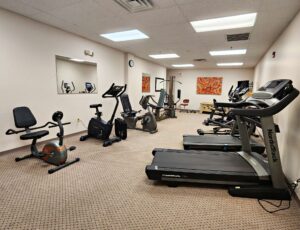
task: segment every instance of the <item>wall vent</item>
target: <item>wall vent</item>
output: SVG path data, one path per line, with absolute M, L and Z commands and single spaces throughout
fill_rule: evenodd
M 136 13 L 142 11 L 151 10 L 153 8 L 153 4 L 151 0 L 115 0 L 117 3 L 128 11 L 132 13 Z
M 228 34 L 227 37 L 227 41 L 229 42 L 234 41 L 238 41 L 249 40 L 250 33 L 242 33 L 240 34 Z

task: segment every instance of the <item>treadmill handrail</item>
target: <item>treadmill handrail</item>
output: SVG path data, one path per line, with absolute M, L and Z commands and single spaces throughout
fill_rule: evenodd
M 217 107 L 221 107 L 234 108 L 241 108 L 247 106 L 253 105 L 253 103 L 248 102 L 245 100 L 238 102 L 216 102 L 213 104 Z
M 235 115 L 249 117 L 257 116 L 262 117 L 266 117 L 271 116 L 278 113 L 282 110 L 290 103 L 299 95 L 299 91 L 297 89 L 293 88 L 293 90 L 287 95 L 277 103 L 269 107 L 265 108 L 252 109 L 248 108 L 248 109 L 237 108 L 231 109 L 232 116 L 233 115 Z

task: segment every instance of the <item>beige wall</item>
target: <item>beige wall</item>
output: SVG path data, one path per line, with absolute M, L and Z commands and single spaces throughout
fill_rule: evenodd
M 255 87 L 258 87 L 270 80 L 284 78 L 292 80 L 296 88 L 300 90 L 300 12 L 283 33 L 272 46 L 265 55 L 256 67 L 255 70 Z M 276 121 L 279 125 L 281 130 L 280 134 L 278 134 L 279 146 L 281 152 L 283 168 L 286 176 L 291 182 L 300 177 L 300 130 L 300 96 L 295 101 L 279 114 L 276 117 Z M 276 51 L 276 57 L 272 59 L 272 52 Z M 298 190 L 298 196 L 300 196 L 300 190 Z
M 69 134 L 85 130 L 91 116 L 94 116 L 94 111 L 89 108 L 89 104 L 98 103 L 103 103 L 103 115 L 105 120 L 110 116 L 113 109 L 114 103 L 114 99 L 102 99 L 102 93 L 113 83 L 124 85 L 128 66 L 126 62 L 126 55 L 122 52 L 72 34 L 29 19 L 19 15 L 0 9 L 0 99 L 0 152 L 25 145 L 30 144 L 30 141 L 20 141 L 18 135 L 7 136 L 4 134 L 7 129 L 15 127 L 13 119 L 12 108 L 19 106 L 29 106 L 37 118 L 39 124 L 43 124 L 51 119 L 53 112 L 60 110 L 64 112 L 64 121 L 69 121 L 73 123 L 65 128 L 65 133 Z M 98 94 L 84 94 L 62 95 L 57 93 L 55 55 L 78 58 L 97 63 L 97 68 Z M 148 72 L 152 75 L 163 75 L 165 68 L 159 66 L 143 60 L 136 59 L 136 68 L 132 68 L 129 72 L 130 79 L 129 83 L 136 82 L 130 89 L 138 100 L 141 96 L 141 86 L 139 82 L 141 77 L 140 72 Z M 94 57 L 90 57 L 83 55 L 86 49 L 94 51 Z M 44 140 L 55 137 L 57 130 L 51 129 L 51 134 L 42 140 Z
M 127 67 L 128 65 L 128 61 L 130 60 L 134 60 L 134 67 L 130 68 L 129 66 L 127 69 L 127 81 L 128 87 L 127 92 L 129 95 L 130 99 L 133 109 L 138 110 L 140 110 L 139 100 L 141 99 L 142 93 L 142 74 L 144 73 L 149 74 L 151 78 L 150 82 L 151 84 L 149 93 L 143 93 L 146 95 L 150 94 L 155 96 L 158 101 L 159 93 L 155 93 L 155 77 L 166 78 L 166 68 L 151 62 L 146 61 L 131 54 L 128 54 L 127 56 L 126 63 Z
M 212 102 L 214 98 L 218 101 L 228 101 L 228 92 L 233 84 L 235 88 L 236 84 L 237 86 L 237 81 L 242 80 L 246 80 L 253 81 L 253 73 L 254 75 L 253 69 L 214 69 L 192 70 L 185 69 L 181 70 L 169 70 L 167 76 L 175 76 L 178 81 L 182 82 L 182 85 L 178 84 L 175 84 L 175 90 L 181 88 L 181 98 L 182 100 L 186 98 L 191 100 L 188 107 L 190 109 L 199 109 L 200 103 L 203 102 Z M 201 95 L 196 93 L 196 89 L 197 77 L 201 76 L 206 77 L 223 77 L 222 90 L 222 95 Z M 176 95 L 176 90 L 174 94 Z

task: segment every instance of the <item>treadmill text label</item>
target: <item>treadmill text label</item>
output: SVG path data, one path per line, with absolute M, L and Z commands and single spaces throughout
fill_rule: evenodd
M 276 156 L 276 152 L 277 150 L 274 143 L 273 137 L 273 133 L 274 133 L 272 129 L 268 129 L 268 135 L 269 141 L 271 152 L 272 158 L 275 163 L 277 160 L 278 160 Z

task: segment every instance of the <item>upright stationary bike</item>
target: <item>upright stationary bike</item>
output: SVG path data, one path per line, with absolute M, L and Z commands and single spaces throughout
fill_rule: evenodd
M 88 134 L 80 137 L 80 141 L 85 141 L 88 137 L 93 137 L 97 139 L 103 140 L 103 147 L 106 147 L 113 144 L 113 143 L 118 142 L 127 138 L 127 127 L 125 122 L 121 119 L 115 119 L 115 131 L 116 137 L 110 138 L 110 135 L 112 131 L 114 119 L 119 103 L 119 97 L 124 93 L 126 89 L 126 85 L 124 86 L 118 86 L 113 83 L 109 89 L 101 96 L 104 98 L 116 98 L 116 104 L 110 119 L 107 122 L 101 118 L 102 114 L 103 113 L 99 111 L 99 107 L 102 107 L 102 104 L 93 104 L 89 107 L 96 109 L 96 114 L 95 112 L 96 117 L 92 118 L 91 119 L 88 126 L 88 131 L 87 129 Z
M 76 147 L 72 146 L 68 148 L 63 144 L 64 132 L 63 124 L 64 125 L 70 124 L 70 122 L 66 123 L 62 123 L 63 113 L 60 111 L 55 112 L 52 117 L 53 122 L 48 122 L 44 125 L 39 127 L 33 127 L 37 122 L 34 116 L 31 111 L 28 107 L 18 107 L 13 110 L 15 125 L 18 128 L 24 128 L 21 130 L 17 130 L 10 129 L 6 131 L 6 135 L 17 134 L 23 132 L 27 133 L 20 136 L 20 140 L 32 140 L 31 149 L 31 154 L 27 155 L 23 157 L 18 157 L 14 160 L 18 162 L 25 159 L 34 157 L 42 160 L 57 167 L 48 170 L 48 173 L 51 174 L 74 163 L 78 162 L 81 158 L 77 158 L 72 161 L 66 162 L 67 156 L 68 151 L 72 151 L 76 149 Z M 57 133 L 58 141 L 53 141 L 49 142 L 44 146 L 42 152 L 38 151 L 36 144 L 37 140 L 49 134 L 49 130 L 43 130 L 32 132 L 30 131 L 43 128 L 47 126 L 50 128 L 59 127 L 59 133 Z

